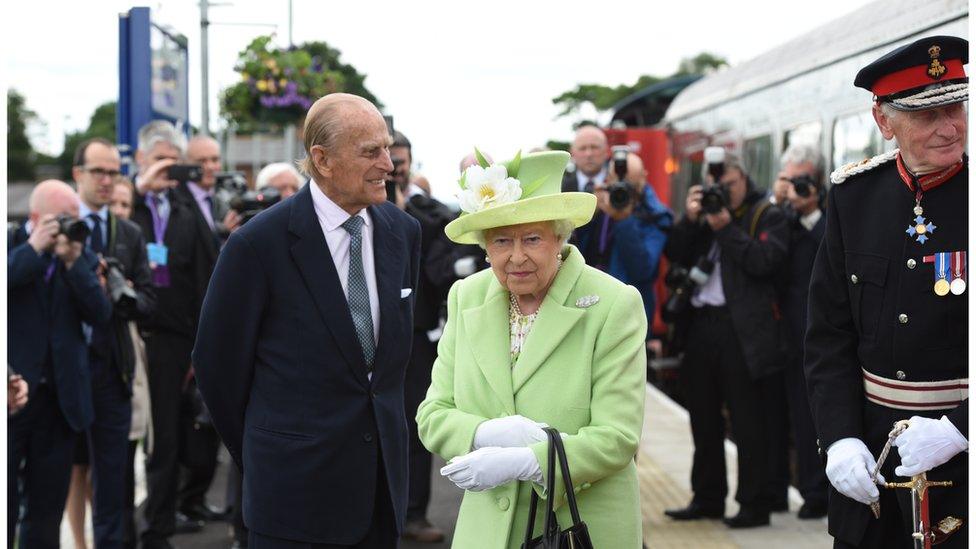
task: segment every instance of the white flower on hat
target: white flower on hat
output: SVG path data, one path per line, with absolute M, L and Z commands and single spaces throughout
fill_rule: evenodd
M 505 165 L 499 164 L 494 164 L 486 168 L 477 165 L 473 165 L 467 168 L 462 179 L 466 188 L 457 195 L 460 207 L 465 213 L 474 213 L 490 207 L 516 202 L 522 195 L 521 181 L 508 176 L 508 171 Z

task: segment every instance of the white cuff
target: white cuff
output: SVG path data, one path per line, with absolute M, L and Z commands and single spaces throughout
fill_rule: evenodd
M 968 440 L 948 418 L 944 414 L 940 420 L 946 427 L 947 432 L 953 445 L 961 451 L 965 451 L 968 452 Z

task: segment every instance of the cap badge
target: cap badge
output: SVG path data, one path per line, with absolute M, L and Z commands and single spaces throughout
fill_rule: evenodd
M 941 64 L 939 57 L 942 49 L 937 45 L 933 45 L 927 50 L 931 59 L 931 62 L 927 71 L 928 75 L 935 80 L 939 80 L 946 71 L 947 70 L 945 66 Z

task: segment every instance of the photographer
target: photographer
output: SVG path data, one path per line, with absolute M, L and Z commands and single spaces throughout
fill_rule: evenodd
M 727 404 L 738 452 L 738 478 L 736 499 L 740 504 L 739 514 L 724 521 L 731 529 L 769 525 L 769 507 L 763 496 L 767 458 L 761 387 L 764 377 L 783 368 L 783 356 L 780 349 L 781 327 L 773 279 L 786 259 L 788 231 L 781 209 L 773 207 L 749 178 L 738 158 L 716 147 L 706 151 L 708 185 L 690 187 L 684 217 L 674 226 L 665 254 L 678 267 L 696 271 L 692 281 L 676 285 L 684 291 L 671 298 L 666 309 L 676 324 L 676 330 L 686 332 L 681 376 L 695 447 L 691 479 L 693 498 L 687 508 L 665 511 L 674 520 L 722 517 L 727 489 L 724 453 L 725 424 L 722 413 L 723 404 Z
M 305 180 L 293 165 L 286 162 L 279 162 L 266 165 L 259 171 L 255 181 L 255 186 L 256 190 L 261 191 L 267 188 L 272 188 L 276 190 L 283 201 L 298 192 Z
M 657 279 L 659 263 L 672 222 L 672 214 L 660 201 L 654 191 L 646 182 L 646 171 L 639 156 L 628 152 L 626 147 L 614 147 L 612 167 L 605 183 L 594 185 L 598 210 L 591 222 L 577 229 L 574 238 L 587 264 L 608 273 L 617 279 L 638 289 L 642 297 L 649 328 L 653 323 L 655 307 L 654 283 Z M 648 328 L 647 339 L 652 334 Z
M 84 222 L 78 219 L 78 195 L 62 181 L 46 180 L 35 187 L 29 199 L 30 217 L 25 226 L 8 230 L 7 296 L 9 321 L 7 325 L 8 365 L 22 376 L 29 386 L 29 401 L 20 412 L 8 418 L 8 544 L 18 538 L 23 547 L 55 547 L 59 546 L 60 528 L 69 482 L 73 448 L 77 434 L 86 430 L 93 419 L 92 376 L 83 325 L 106 326 L 112 315 L 112 306 L 97 276 L 98 260 L 94 253 L 84 248 L 88 230 Z M 19 535 L 17 531 L 22 501 L 24 512 Z
M 89 459 L 95 491 L 92 509 L 95 546 L 100 547 L 118 547 L 123 541 L 124 482 L 131 414 L 131 385 L 135 368 L 135 352 L 127 322 L 147 318 L 155 308 L 155 294 L 152 286 L 145 241 L 138 226 L 114 215 L 109 210 L 116 182 L 120 177 L 121 160 L 118 150 L 107 140 L 96 138 L 82 142 L 75 151 L 73 173 L 80 198 L 79 215 L 90 228 L 86 247 L 100 257 L 100 271 L 113 304 L 113 315 L 110 323 L 102 325 L 85 325 L 84 330 L 89 342 L 88 346 L 94 419 L 87 436 Z
M 208 225 L 201 218 L 201 210 L 184 185 L 197 168 L 178 165 L 186 146 L 186 137 L 166 121 L 152 121 L 139 130 L 136 157 L 139 172 L 135 179 L 137 192 L 132 220 L 139 225 L 147 242 L 148 260 L 157 297 L 156 313 L 139 323 L 146 346 L 154 443 L 146 464 L 147 494 L 145 513 L 149 527 L 142 535 L 143 548 L 169 547 L 168 539 L 179 528 L 181 532 L 200 531 L 203 522 L 181 519 L 177 525 L 176 502 L 182 441 L 180 426 L 182 396 L 190 367 L 190 356 L 196 333 L 197 319 L 217 253 L 216 240 Z

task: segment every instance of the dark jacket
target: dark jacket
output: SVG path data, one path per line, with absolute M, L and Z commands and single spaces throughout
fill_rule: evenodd
M 810 231 L 801 223 L 797 214 L 791 210 L 788 214 L 790 218 L 790 235 L 789 258 L 785 272 L 786 278 L 782 295 L 783 314 L 786 321 L 789 349 L 792 358 L 802 361 L 803 341 L 806 332 L 808 293 L 813 264 L 826 227 L 826 215 L 822 214 L 820 218 Z
M 924 258 L 936 252 L 966 251 L 968 247 L 968 157 L 960 173 L 924 193 L 921 204 L 926 220 L 937 226 L 923 245 L 905 232 L 914 223 L 915 195 L 900 178 L 894 159 L 833 186 L 828 195 L 825 233 L 812 273 L 809 298 L 809 322 L 805 342 L 805 375 L 820 446 L 824 452 L 836 441 L 850 436 L 863 440 L 872 454 L 878 456 L 895 421 L 916 415 L 933 418 L 945 415 L 968 438 L 968 400 L 951 410 L 898 410 L 871 403 L 865 398 L 863 369 L 880 377 L 918 382 L 968 378 L 968 294 L 939 296 L 934 293 L 934 266 Z M 868 507 L 832 491 L 829 500 L 829 533 L 857 546 L 871 517 Z M 953 479 L 966 485 L 968 454 L 962 453 L 927 473 L 930 480 Z M 890 455 L 888 461 L 894 463 L 898 455 Z
M 156 287 L 157 304 L 155 313 L 139 323 L 141 329 L 149 332 L 162 331 L 178 334 L 191 339 L 195 336 L 198 316 L 217 254 L 217 247 L 212 233 L 202 218 L 198 208 L 187 191 L 181 192 L 179 187 L 166 191 L 172 208 L 164 237 L 164 243 L 168 248 L 170 287 Z M 132 219 L 140 228 L 147 243 L 155 241 L 152 216 L 144 198 L 136 193 Z
M 112 307 L 96 276 L 97 257 L 86 248 L 69 270 L 59 259 L 54 259 L 54 271 L 49 282 L 45 282 L 45 274 L 53 259 L 48 254 L 39 254 L 29 245 L 27 232 L 22 227 L 8 231 L 7 305 L 8 309 L 7 337 L 8 345 L 8 364 L 26 380 L 31 391 L 35 390 L 44 374 L 54 377 L 48 380 L 55 388 L 62 413 L 73 430 L 81 432 L 91 424 L 93 413 L 87 343 L 82 328 L 82 321 L 95 326 L 107 324 L 112 316 Z
M 421 229 L 421 268 L 414 315 L 414 329 L 425 332 L 436 328 L 439 324 L 440 312 L 450 287 L 458 278 L 454 272 L 455 252 L 456 245 L 447 238 L 443 228 L 456 216 L 438 200 L 418 194 L 407 199 L 405 211 L 419 222 Z
M 306 185 L 295 195 L 263 212 L 231 235 L 221 252 L 202 310 L 193 358 L 197 381 L 219 435 L 244 474 L 244 520 L 250 529 L 263 535 L 308 543 L 349 545 L 363 538 L 372 521 L 378 466 L 384 467 L 398 526 L 402 529 L 407 503 L 407 426 L 404 408 L 404 376 L 412 345 L 414 297 L 419 275 L 420 229 L 416 221 L 388 202 L 367 209 L 374 223 L 373 241 L 380 314 L 378 343 L 370 382 L 345 295 Z
M 716 233 L 706 224 L 702 213 L 698 223 L 692 223 L 685 216 L 676 224 L 666 245 L 665 254 L 672 261 L 689 268 L 695 265 L 699 257 L 707 255 L 713 241 L 717 240 L 720 251 L 722 285 L 725 297 L 748 368 L 754 379 L 782 370 L 784 366 L 785 353 L 784 330 L 776 292 L 776 282 L 787 256 L 789 233 L 785 218 L 781 209 L 770 206 L 761 192 L 754 190 L 748 193 L 740 212 L 734 215 L 733 221 Z M 755 231 L 751 230 L 755 219 Z
M 595 249 L 606 215 L 598 210 L 592 221 L 576 230 L 573 239 L 589 265 L 603 268 L 606 272 L 621 282 L 635 287 L 641 294 L 648 323 L 648 336 L 650 338 L 656 305 L 654 285 L 658 277 L 660 259 L 673 222 L 671 211 L 661 203 L 653 189 L 645 184 L 641 197 L 641 201 L 631 216 L 620 221 L 608 220 L 610 235 L 609 248 L 605 266 L 600 266 L 590 251 Z
M 109 213 L 108 229 L 109 239 L 106 255 L 115 258 L 121 263 L 126 279 L 131 280 L 137 297 L 134 308 L 115 307 L 112 319 L 112 360 L 125 384 L 130 387 L 134 374 L 135 356 L 133 343 L 128 325 L 129 321 L 139 321 L 149 318 L 156 306 L 156 297 L 148 263 L 145 239 L 138 225 Z

